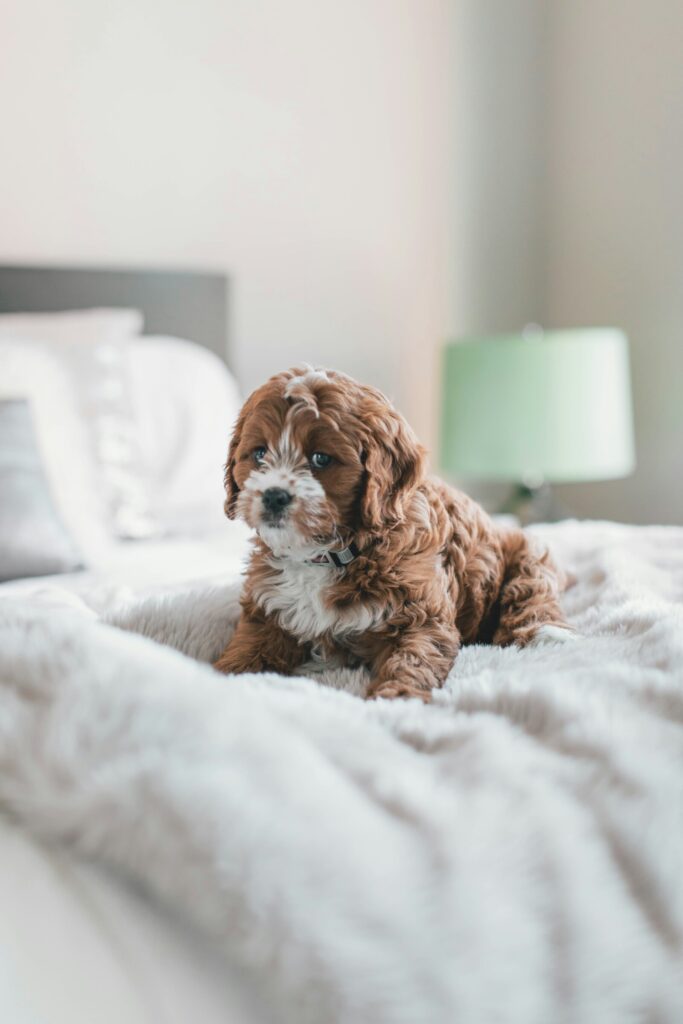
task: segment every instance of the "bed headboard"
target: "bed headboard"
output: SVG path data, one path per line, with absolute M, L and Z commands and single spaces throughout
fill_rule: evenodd
M 19 312 L 53 312 L 62 310 L 101 307 L 122 307 L 140 309 L 144 315 L 146 334 L 168 334 L 195 341 L 228 361 L 228 284 L 226 276 L 219 273 L 190 272 L 170 270 L 0 266 L 0 313 Z

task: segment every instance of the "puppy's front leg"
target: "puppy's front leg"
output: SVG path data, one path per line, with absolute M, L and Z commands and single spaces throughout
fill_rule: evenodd
M 442 686 L 453 664 L 460 646 L 460 637 L 455 625 L 431 620 L 429 624 L 408 629 L 397 637 L 389 638 L 371 665 L 371 680 L 367 694 L 368 698 L 418 697 L 425 702 L 430 702 L 432 690 Z
M 253 617 L 243 612 L 232 637 L 226 648 L 214 664 L 214 668 L 220 672 L 227 674 L 257 673 L 271 671 L 287 675 L 292 673 L 306 660 L 306 648 L 297 642 L 295 638 L 281 630 L 272 619 L 265 617 Z

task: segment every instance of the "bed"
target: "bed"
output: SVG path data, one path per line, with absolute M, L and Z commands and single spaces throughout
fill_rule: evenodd
M 577 580 L 565 595 L 565 611 L 580 635 L 574 643 L 521 651 L 474 646 L 464 650 L 434 703 L 363 701 L 363 672 L 326 673 L 312 678 L 218 677 L 209 666 L 234 626 L 247 536 L 235 524 L 183 519 L 183 530 L 109 544 L 89 568 L 0 585 L 0 885 L 2 889 L 0 1017 L 15 1022 L 150 1021 L 406 1022 L 673 1022 L 683 1019 L 683 821 L 683 529 L 569 521 L 534 531 Z M 82 300 L 87 307 L 112 303 L 97 287 Z

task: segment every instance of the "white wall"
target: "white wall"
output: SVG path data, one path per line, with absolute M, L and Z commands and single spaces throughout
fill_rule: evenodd
M 539 320 L 544 313 L 544 281 L 543 248 L 545 225 L 542 197 L 545 181 L 543 128 L 545 116 L 545 0 L 456 0 L 454 46 L 456 161 L 454 179 L 455 226 L 454 233 L 454 296 L 451 328 L 456 335 L 507 332 Z
M 291 0 L 3 0 L 0 11 L 0 260 L 170 265 L 224 269 L 234 280 L 233 361 L 244 388 L 301 359 L 337 365 L 391 391 L 428 443 L 434 436 L 437 346 L 445 335 L 510 329 L 535 320 L 554 326 L 611 322 L 625 328 L 632 342 L 639 465 L 628 481 L 574 487 L 566 497 L 583 514 L 638 520 L 683 521 L 683 60 L 683 3 L 672 0 Z
M 548 179 L 547 320 L 553 324 L 607 323 L 622 326 L 630 337 L 633 368 L 638 466 L 635 475 L 626 481 L 571 489 L 570 499 L 579 512 L 619 519 L 683 523 L 683 4 L 677 0 L 576 0 L 554 4 L 548 81 L 553 113 L 546 146 L 550 158 Z
M 337 365 L 392 392 L 424 436 L 432 430 L 435 347 L 448 330 L 450 221 L 452 32 L 449 0 L 115 0 L 5 0 L 0 7 L 0 257 L 2 261 L 150 264 L 222 268 L 234 278 L 233 361 L 243 386 L 250 389 L 270 373 L 301 360 Z
M 539 322 L 549 327 L 611 325 L 624 328 L 631 341 L 638 464 L 636 473 L 627 480 L 560 488 L 563 501 L 581 515 L 639 522 L 683 522 L 683 1 L 669 0 L 457 0 L 457 118 L 456 263 L 453 328 L 455 334 L 515 330 L 527 322 Z M 499 497 L 500 489 L 476 489 L 479 497 Z

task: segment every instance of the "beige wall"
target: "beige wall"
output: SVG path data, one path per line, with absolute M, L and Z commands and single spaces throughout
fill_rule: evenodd
M 632 342 L 639 462 L 637 474 L 627 481 L 573 487 L 566 497 L 581 514 L 638 520 L 683 521 L 683 60 L 683 4 L 675 0 L 338 0 L 117 0 L 6 0 L 0 7 L 0 261 L 100 262 L 221 267 L 234 278 L 233 361 L 245 389 L 276 369 L 303 359 L 342 367 L 390 391 L 429 443 L 434 435 L 437 345 L 443 336 L 510 329 L 538 319 L 550 326 L 609 323 L 625 327 Z
M 683 1 L 664 0 L 457 0 L 457 87 L 456 264 L 453 326 L 454 334 L 514 330 L 533 320 L 554 327 L 608 324 L 623 327 L 630 337 L 633 369 L 638 468 L 628 480 L 560 488 L 563 500 L 579 514 L 627 521 L 683 523 Z M 500 489 L 479 489 L 479 497 L 500 496 Z
M 683 523 L 683 4 L 677 0 L 574 0 L 570 3 L 554 3 L 549 66 L 549 86 L 553 112 L 547 143 L 550 163 L 548 177 L 547 317 L 550 324 L 611 323 L 624 327 L 630 337 L 634 381 L 638 466 L 635 475 L 626 481 L 571 489 L 570 499 L 579 511 L 619 519 Z
M 233 275 L 233 361 L 243 386 L 248 389 L 272 372 L 300 360 L 337 365 L 391 391 L 424 435 L 431 430 L 434 348 L 448 330 L 450 220 L 452 28 L 449 0 L 140 0 L 6 0 L 0 7 L 0 261 L 91 262 L 218 267 Z
M 543 10 L 547 0 L 455 0 L 455 49 L 454 84 L 456 161 L 454 179 L 454 292 L 452 328 L 457 335 L 510 331 L 543 316 L 543 243 L 545 227 L 542 198 L 544 186 L 545 43 Z

